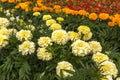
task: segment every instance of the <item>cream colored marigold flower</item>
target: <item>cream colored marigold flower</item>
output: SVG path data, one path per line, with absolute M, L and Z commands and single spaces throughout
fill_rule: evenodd
M 69 76 L 73 76 L 74 75 L 64 70 L 69 70 L 75 72 L 74 68 L 73 70 L 73 65 L 70 63 L 66 61 L 62 61 L 58 63 L 56 69 L 56 74 L 61 77 L 61 71 L 62 73 L 64 78 Z
M 46 25 L 49 26 L 50 26 L 54 23 L 56 23 L 56 21 L 54 19 L 50 19 L 46 21 Z
M 52 59 L 52 53 L 48 52 L 46 48 L 38 48 L 37 53 L 38 60 L 39 59 L 44 61 L 48 61 Z
M 53 23 L 50 27 L 51 31 L 52 29 L 53 31 L 62 29 L 61 25 L 57 23 Z
M 90 28 L 87 26 L 79 26 L 78 29 L 78 33 L 82 34 L 80 33 L 85 34 L 86 34 L 90 32 Z
M 90 32 L 88 33 L 83 35 L 83 40 L 90 40 L 92 37 L 92 32 Z
M 34 31 L 35 30 L 35 26 L 33 25 L 27 25 L 26 28 L 32 31 Z
M 4 18 L 0 17 L 0 26 L 2 26 L 7 27 L 10 23 L 8 19 L 6 18 Z
M 91 41 L 90 43 L 89 41 L 90 47 L 91 45 L 92 51 L 93 53 L 100 52 L 102 51 L 102 47 L 99 42 L 95 41 Z
M 18 40 L 22 41 L 25 40 L 31 40 L 33 36 L 32 35 L 32 34 L 30 30 L 20 30 L 20 31 L 16 33 L 16 38 L 17 36 Z
M 100 63 L 104 61 L 109 60 L 109 57 L 106 55 L 102 53 L 98 52 L 94 54 L 93 54 L 92 58 L 96 63 Z
M 69 31 L 68 34 L 70 40 L 73 41 L 80 39 L 80 35 L 77 33 L 73 31 Z
M 7 28 L 3 28 L 1 29 L 0 30 L 0 34 L 4 35 L 8 37 L 9 37 L 10 33 L 8 29 Z
M 117 77 L 116 80 L 120 80 L 120 77 Z
M 58 44 L 63 45 L 67 43 L 68 39 L 68 35 L 66 31 L 64 30 L 55 30 L 52 34 L 51 38 L 53 42 L 57 43 Z
M 35 12 L 34 11 L 33 16 L 39 16 L 40 14 L 40 12 Z
M 107 61 L 102 62 L 100 65 L 100 69 L 102 74 L 104 75 L 113 76 L 115 79 L 116 75 L 117 77 L 118 71 L 115 64 L 112 62 L 107 60 Z
M 4 35 L 0 34 L 0 49 L 4 47 L 8 44 L 8 40 L 7 42 L 8 38 L 8 37 Z
M 47 20 L 52 18 L 52 16 L 50 15 L 44 15 L 43 18 L 43 20 Z
M 12 35 L 17 33 L 17 30 L 15 29 L 8 29 L 11 36 Z
M 75 40 L 77 41 L 73 42 L 72 46 L 71 44 L 72 48 L 72 53 L 76 56 L 84 56 L 90 53 L 91 52 L 91 48 L 89 44 L 87 42 L 80 40 Z
M 41 47 L 46 47 L 50 45 L 52 45 L 52 40 L 48 37 L 40 37 L 38 40 L 38 45 Z
M 25 41 L 20 45 L 19 46 L 19 52 L 23 53 L 21 54 L 23 55 L 27 55 L 33 53 L 34 53 L 35 49 L 35 45 L 34 42 L 30 41 Z

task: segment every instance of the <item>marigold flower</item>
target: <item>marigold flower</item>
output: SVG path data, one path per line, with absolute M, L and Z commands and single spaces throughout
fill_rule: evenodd
M 6 0 L 1 0 L 1 2 L 5 3 L 6 2 L 8 1 Z
M 9 34 L 10 34 L 8 29 L 7 28 L 3 28 L 1 29 L 0 30 L 0 34 L 7 36 L 9 39 Z
M 113 27 L 115 26 L 115 23 L 113 22 L 108 22 L 108 26 Z
M 11 36 L 12 35 L 17 33 L 17 30 L 15 29 L 8 29 Z
M 44 61 L 48 61 L 52 59 L 52 53 L 48 52 L 46 48 L 38 48 L 37 53 L 38 60 L 39 59 Z
M 22 41 L 25 40 L 31 40 L 33 36 L 30 30 L 20 30 L 20 31 L 16 33 L 16 38 L 17 36 L 18 40 Z
M 55 30 L 52 34 L 51 38 L 53 42 L 54 42 L 61 45 L 62 43 L 62 45 L 66 44 L 69 38 L 68 39 L 68 35 L 66 31 L 64 30 Z
M 38 40 L 38 45 L 41 47 L 46 47 L 50 45 L 52 45 L 52 40 L 48 37 L 40 37 Z
M 105 13 L 100 13 L 99 16 L 100 19 L 103 20 L 107 20 L 109 18 L 109 14 Z
M 57 23 L 53 23 L 50 27 L 51 31 L 52 29 L 53 31 L 62 29 L 61 25 Z
M 28 25 L 24 27 L 27 28 L 29 30 L 34 31 L 35 30 L 35 26 L 33 25 Z
M 118 71 L 115 64 L 112 62 L 107 60 L 103 62 L 100 64 L 100 70 L 103 75 L 107 75 L 112 76 L 115 78 L 117 76 L 118 72 Z
M 73 65 L 70 63 L 66 61 L 62 61 L 58 63 L 56 69 L 56 74 L 61 77 L 61 71 L 62 73 L 64 78 L 69 76 L 73 76 L 74 75 L 64 70 L 69 70 L 75 72 L 74 68 L 73 70 Z
M 92 58 L 95 62 L 99 64 L 100 63 L 105 61 L 109 59 L 110 58 L 106 55 L 102 53 L 98 52 L 94 54 L 93 54 Z
M 80 33 L 85 34 L 86 34 L 90 32 L 90 28 L 87 26 L 79 26 L 77 29 L 79 34 L 82 34 Z
M 20 45 L 19 46 L 19 51 L 20 53 L 21 51 L 22 55 L 27 55 L 33 53 L 34 53 L 35 49 L 35 45 L 34 42 L 29 41 L 25 41 Z
M 77 33 L 73 31 L 69 31 L 68 34 L 69 39 L 72 41 L 74 41 L 80 39 L 81 36 Z
M 6 18 L 4 18 L 0 17 L 0 26 L 6 27 L 9 26 L 10 23 L 8 19 Z
M 33 16 L 39 16 L 40 14 L 40 12 L 35 12 L 34 11 Z
M 89 15 L 89 19 L 92 20 L 96 20 L 98 17 L 96 13 L 92 13 L 90 14 Z
M 8 44 L 8 37 L 4 35 L 0 34 L 0 49 L 4 47 Z
M 87 16 L 88 13 L 84 10 L 79 10 L 78 14 L 82 16 Z
M 76 56 L 84 56 L 90 53 L 91 52 L 91 48 L 89 44 L 87 42 L 80 40 L 75 40 L 77 41 L 73 42 L 72 46 L 71 44 L 72 48 L 72 53 Z
M 95 41 L 91 41 L 89 42 L 91 49 L 92 47 L 92 51 L 93 53 L 100 52 L 102 51 L 102 47 L 99 42 Z
M 120 80 L 120 77 L 117 77 L 116 80 Z
M 50 19 L 46 21 L 46 25 L 49 26 L 50 26 L 54 23 L 56 23 L 56 21 L 54 19 Z
M 51 19 L 53 17 L 50 15 L 43 15 L 43 18 L 41 19 L 46 20 Z
M 90 40 L 92 37 L 92 32 L 90 32 L 88 33 L 83 35 L 83 40 Z
M 56 17 L 58 18 L 56 19 L 59 23 L 60 22 L 64 21 L 64 18 L 60 17 Z
M 16 1 L 14 0 L 8 0 L 9 3 L 14 3 Z
M 33 11 L 35 12 L 40 11 L 39 7 L 33 7 Z

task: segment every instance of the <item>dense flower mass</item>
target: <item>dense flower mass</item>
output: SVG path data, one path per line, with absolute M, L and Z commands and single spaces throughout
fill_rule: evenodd
M 52 59 L 52 53 L 48 52 L 46 48 L 38 48 L 37 53 L 38 60 L 39 59 L 44 61 L 48 61 Z
M 32 35 L 32 34 L 30 30 L 20 30 L 20 31 L 16 33 L 16 38 L 17 36 L 18 40 L 22 41 L 25 40 L 31 40 L 33 36 Z
M 74 42 L 73 43 L 71 46 L 72 46 L 72 51 L 75 56 L 85 56 L 91 52 L 91 48 L 89 44 L 86 42 L 81 40 L 77 40 Z
M 51 37 L 52 41 L 58 44 L 62 45 L 66 44 L 69 38 L 68 39 L 68 35 L 66 31 L 64 30 L 56 30 L 52 33 Z
M 38 45 L 41 47 L 46 47 L 50 45 L 52 45 L 52 40 L 48 37 L 40 37 L 38 40 Z
M 6 18 L 4 18 L 0 17 L 0 26 L 7 27 L 10 23 L 8 19 Z
M 70 76 L 72 76 L 72 74 L 64 70 L 69 70 L 75 72 L 74 68 L 73 70 L 73 65 L 70 63 L 66 61 L 62 61 L 58 63 L 56 69 L 56 74 L 61 77 L 61 73 L 62 73 L 64 78 Z
M 19 53 L 20 51 L 22 55 L 28 55 L 29 54 L 34 53 L 35 49 L 35 45 L 34 42 L 29 41 L 25 41 L 20 45 L 19 46 Z

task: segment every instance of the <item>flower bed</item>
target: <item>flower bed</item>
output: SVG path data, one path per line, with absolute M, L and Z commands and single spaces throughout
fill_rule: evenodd
M 3 0 L 0 3 L 1 8 L 0 9 L 0 80 L 63 80 L 102 80 L 119 80 L 120 70 L 120 36 L 119 38 L 120 32 L 120 14 L 117 13 L 111 16 L 109 13 L 91 13 L 84 10 L 74 10 L 69 8 L 65 8 L 58 5 L 54 5 L 54 7 L 46 7 L 42 2 L 42 0 L 38 0 L 33 3 L 32 1 L 24 1 L 22 2 L 18 0 L 16 2 L 13 0 Z

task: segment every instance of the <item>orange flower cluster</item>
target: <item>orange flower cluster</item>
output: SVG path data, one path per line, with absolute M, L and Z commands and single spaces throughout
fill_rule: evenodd
M 1 0 L 1 2 L 6 3 L 4 2 L 12 3 L 17 2 L 21 2 L 21 0 Z

